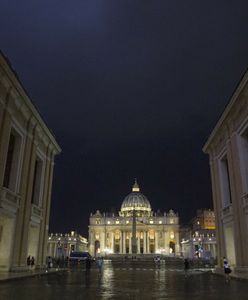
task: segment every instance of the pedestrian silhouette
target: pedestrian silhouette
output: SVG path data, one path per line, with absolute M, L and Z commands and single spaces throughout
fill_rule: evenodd
M 103 257 L 101 257 L 97 259 L 97 265 L 99 272 L 100 275 L 102 273 L 103 261 Z
M 230 274 L 232 271 L 228 263 L 228 261 L 226 257 L 223 257 L 223 262 L 224 270 L 225 278 L 226 282 L 229 282 L 230 280 Z
M 30 263 L 31 267 L 33 267 L 35 263 L 35 260 L 33 256 L 31 258 L 31 262 Z
M 30 266 L 31 264 L 31 259 L 30 254 L 27 258 L 27 265 Z

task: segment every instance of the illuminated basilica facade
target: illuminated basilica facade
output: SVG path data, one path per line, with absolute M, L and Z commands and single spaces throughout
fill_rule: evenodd
M 149 200 L 140 191 L 139 185 L 135 182 L 131 193 L 125 197 L 118 215 L 111 213 L 101 213 L 98 209 L 95 214 L 91 214 L 89 226 L 89 251 L 92 256 L 98 255 L 102 256 L 120 254 L 153 254 L 176 255 L 180 255 L 179 240 L 179 220 L 178 215 L 171 210 L 167 213 L 153 212 Z

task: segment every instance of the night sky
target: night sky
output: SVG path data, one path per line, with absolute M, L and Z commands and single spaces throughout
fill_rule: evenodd
M 230 0 L 207 1 L 175 0 L 171 1 L 87 0 L 17 1 L 1 0 L 0 11 L 0 48 L 9 60 L 49 128 L 53 131 L 63 151 L 56 159 L 50 221 L 50 232 L 67 232 L 73 229 L 87 236 L 89 215 L 96 210 L 118 212 L 124 198 L 131 190 L 134 178 L 138 180 L 142 191 L 149 199 L 153 210 L 167 211 L 171 208 L 180 214 L 181 223 L 189 221 L 200 207 L 212 208 L 212 200 L 208 156 L 202 153 L 202 148 L 248 65 L 248 1 Z

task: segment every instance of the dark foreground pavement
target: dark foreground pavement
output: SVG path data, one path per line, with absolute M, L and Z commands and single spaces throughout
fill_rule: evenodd
M 70 299 L 74 300 L 97 299 L 159 299 L 182 300 L 180 299 L 201 300 L 223 299 L 230 300 L 248 300 L 248 286 L 247 281 L 239 281 L 234 279 L 227 283 L 225 282 L 224 277 L 205 272 L 194 270 L 190 270 L 188 277 L 186 278 L 181 267 L 161 265 L 157 268 L 153 263 L 139 262 L 125 262 L 117 263 L 105 262 L 102 274 L 100 274 L 94 265 L 88 275 L 83 267 L 74 268 L 66 272 L 31 278 L 25 278 L 13 281 L 3 282 L 0 283 L 0 300 L 65 300 Z

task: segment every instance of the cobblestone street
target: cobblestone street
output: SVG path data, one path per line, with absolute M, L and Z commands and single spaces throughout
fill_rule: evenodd
M 4 282 L 0 283 L 0 299 L 3 300 L 42 300 L 71 299 L 75 300 L 84 299 L 167 299 L 174 300 L 188 299 L 192 300 L 199 299 L 203 300 L 222 299 L 236 299 L 243 300 L 247 299 L 248 291 L 248 286 L 246 281 L 239 281 L 234 279 L 229 283 L 224 282 L 224 277 L 196 270 L 190 270 L 189 276 L 186 279 L 182 268 L 166 266 L 162 264 L 158 267 L 151 263 L 141 262 L 137 263 L 129 262 L 117 263 L 105 262 L 103 271 L 101 276 L 94 265 L 88 275 L 83 267 L 72 269 L 68 271 L 50 275 Z

